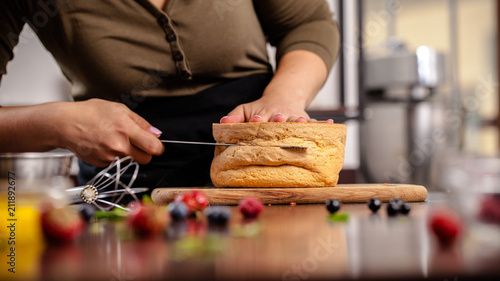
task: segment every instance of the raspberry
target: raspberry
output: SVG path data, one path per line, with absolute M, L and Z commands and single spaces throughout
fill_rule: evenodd
M 264 207 L 262 202 L 259 199 L 251 197 L 249 197 L 240 201 L 239 205 L 239 209 L 240 211 L 245 217 L 250 218 L 257 217 Z
M 191 213 L 198 211 L 202 211 L 208 206 L 209 202 L 206 196 L 203 192 L 198 190 L 196 190 L 192 191 L 186 192 L 177 196 L 174 201 L 177 202 L 184 202 L 188 208 L 190 214 Z
M 462 231 L 462 225 L 461 221 L 457 215 L 452 212 L 448 210 L 439 210 L 430 215 L 430 227 L 432 231 L 437 238 L 441 246 L 445 248 L 449 247 L 455 243 Z

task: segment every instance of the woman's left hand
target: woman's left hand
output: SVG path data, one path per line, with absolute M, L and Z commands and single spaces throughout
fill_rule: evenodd
M 266 95 L 256 101 L 244 104 L 238 106 L 226 116 L 224 116 L 219 122 L 224 123 L 260 122 L 301 122 L 316 121 L 311 119 L 304 109 L 304 105 L 297 101 L 292 101 L 284 97 L 280 99 L 279 94 L 275 94 L 271 95 Z

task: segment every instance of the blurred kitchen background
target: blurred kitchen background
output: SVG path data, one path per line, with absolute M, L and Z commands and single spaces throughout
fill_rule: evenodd
M 348 125 L 348 133 L 345 162 L 340 182 L 394 182 L 423 184 L 431 190 L 447 189 L 441 185 L 440 174 L 450 155 L 465 153 L 493 156 L 498 154 L 500 143 L 499 98 L 498 48 L 499 2 L 492 0 L 328 0 L 342 33 L 342 43 L 340 56 L 325 86 L 309 108 L 311 116 L 321 119 L 331 118 Z M 4 106 L 32 104 L 60 100 L 70 101 L 70 85 L 51 56 L 43 47 L 32 30 L 26 27 L 14 52 L 15 58 L 9 64 L 0 88 L 0 104 Z

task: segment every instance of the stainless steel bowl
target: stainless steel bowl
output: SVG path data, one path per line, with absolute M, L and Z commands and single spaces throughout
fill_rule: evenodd
M 44 179 L 54 177 L 68 177 L 69 179 L 71 165 L 74 154 L 67 150 L 57 149 L 49 152 L 33 153 L 0 153 L 0 178 L 7 178 L 10 173 L 14 173 L 16 179 L 27 179 L 31 180 L 38 179 Z

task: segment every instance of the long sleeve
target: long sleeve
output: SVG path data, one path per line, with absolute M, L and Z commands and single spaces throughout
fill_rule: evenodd
M 6 72 L 6 68 L 7 64 L 14 56 L 13 49 L 19 41 L 19 35 L 21 32 L 25 23 L 22 19 L 23 18 L 19 1 L 13 0 L 2 0 L 0 3 L 0 83 L 3 76 Z
M 294 50 L 308 50 L 320 56 L 326 64 L 328 70 L 331 69 L 336 59 L 339 50 L 340 40 L 338 27 L 336 23 L 333 19 L 328 4 L 323 0 L 254 0 L 254 5 L 264 31 L 269 41 L 272 45 L 277 47 L 277 62 L 287 53 Z

